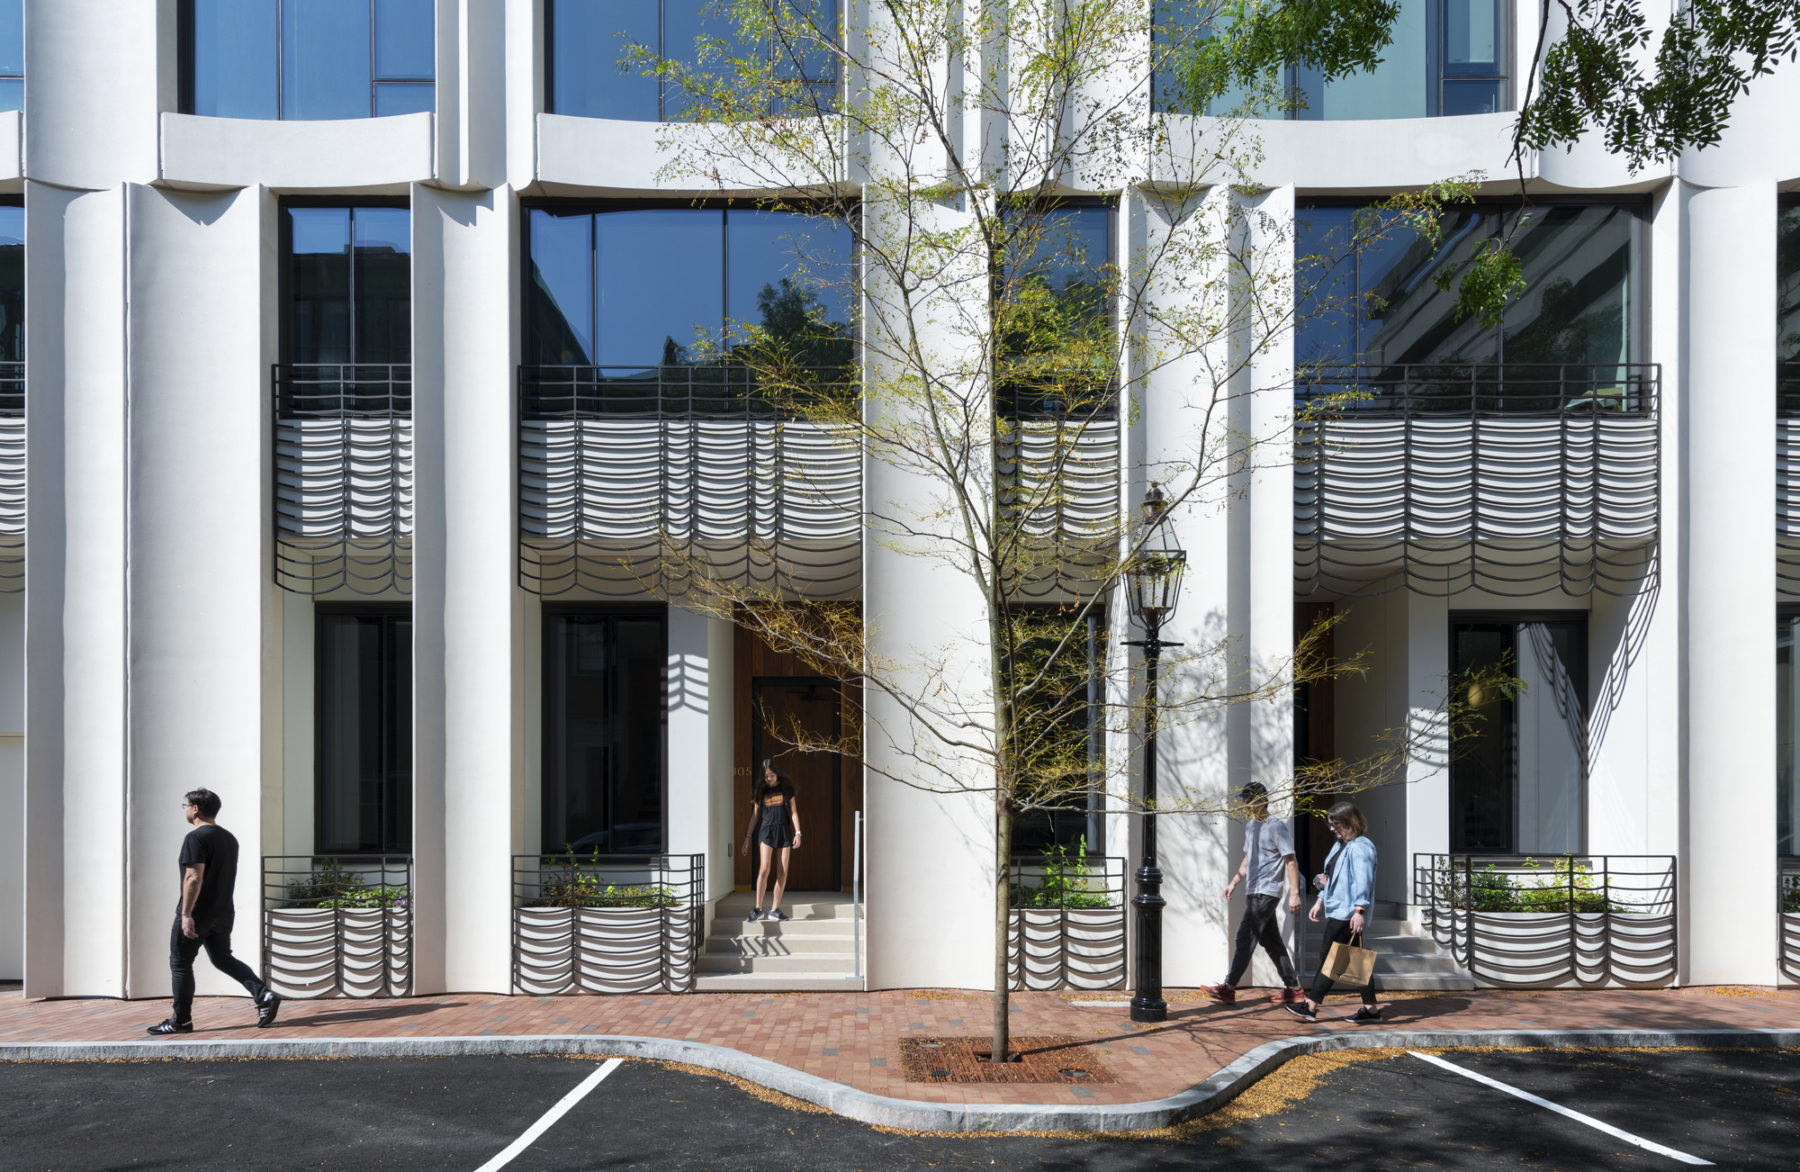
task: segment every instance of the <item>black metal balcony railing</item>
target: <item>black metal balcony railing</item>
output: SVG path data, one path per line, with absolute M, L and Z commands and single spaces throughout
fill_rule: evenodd
M 1800 856 L 1779 856 L 1778 864 L 1777 899 L 1779 970 L 1782 981 L 1787 984 L 1800 984 Z
M 513 858 L 514 937 L 513 986 L 516 992 L 534 994 L 655 992 L 685 992 L 694 988 L 697 955 L 704 941 L 705 855 L 594 855 L 526 855 Z
M 290 364 L 274 367 L 275 574 L 279 585 L 296 593 L 319 594 L 344 588 L 360 594 L 410 593 L 413 496 L 411 366 L 404 364 Z
M 578 590 L 608 596 L 679 595 L 696 569 L 725 578 L 796 585 L 815 598 L 851 597 L 860 585 L 862 459 L 854 427 L 790 419 L 745 366 L 637 367 L 523 366 L 519 373 L 519 491 L 522 586 L 545 596 Z M 839 370 L 821 371 L 811 395 L 855 394 Z
M 411 995 L 413 947 L 412 858 L 392 855 L 268 856 L 263 859 L 263 980 L 287 998 L 351 997 L 398 997 Z
M 1111 856 L 1054 855 L 1014 857 L 1009 870 L 1010 915 L 1009 936 L 1009 970 L 1012 989 L 1119 988 L 1126 984 L 1126 931 L 1127 909 L 1124 859 Z
M 21 362 L 0 362 L 0 593 L 18 593 L 24 590 L 26 523 L 25 363 Z
M 1493 986 L 1528 987 L 1668 986 L 1678 978 L 1676 859 L 1670 856 L 1540 854 L 1535 856 L 1414 853 L 1413 860 L 1414 903 L 1422 905 L 1430 932 L 1478 982 Z
M 1661 477 L 1658 408 L 1660 368 L 1653 364 L 1444 364 L 1316 367 L 1298 387 L 1295 462 L 1296 586 L 1303 593 L 1369 594 L 1400 587 L 1442 596 L 1476 588 L 1500 595 L 1633 593 L 1657 572 Z

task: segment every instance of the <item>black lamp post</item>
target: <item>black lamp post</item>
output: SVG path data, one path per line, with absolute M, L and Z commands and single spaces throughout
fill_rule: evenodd
M 1144 762 L 1142 859 L 1137 871 L 1135 960 L 1137 990 L 1129 1009 L 1133 1022 L 1160 1022 L 1166 1019 L 1167 1004 L 1162 995 L 1162 874 L 1158 866 L 1156 840 L 1158 671 L 1162 648 L 1181 645 L 1160 640 L 1160 627 L 1174 613 L 1187 556 L 1176 541 L 1167 517 L 1167 501 L 1159 486 L 1152 485 L 1143 501 L 1141 526 L 1134 536 L 1134 553 L 1125 569 L 1130 614 L 1145 627 L 1146 639 L 1128 644 L 1146 649 L 1146 697 L 1143 748 Z

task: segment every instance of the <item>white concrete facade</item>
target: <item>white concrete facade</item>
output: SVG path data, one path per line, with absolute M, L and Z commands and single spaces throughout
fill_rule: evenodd
M 544 615 L 583 596 L 547 601 L 520 585 L 519 410 L 526 199 L 687 197 L 658 180 L 657 125 L 545 113 L 542 0 L 437 0 L 437 113 L 329 122 L 246 121 L 178 113 L 175 1 L 26 0 L 27 114 L 0 114 L 0 195 L 23 196 L 27 219 L 28 555 L 25 596 L 0 595 L 0 828 L 0 974 L 35 996 L 163 997 L 181 792 L 207 785 L 246 850 L 236 889 L 238 954 L 257 963 L 258 855 L 314 854 L 314 607 L 356 595 L 298 596 L 276 585 L 270 372 L 280 355 L 279 208 L 291 197 L 403 198 L 411 211 L 413 589 L 374 598 L 411 607 L 416 991 L 511 991 L 513 857 L 542 850 Z M 1800 190 L 1800 70 L 1788 65 L 1741 100 L 1724 144 L 1635 175 L 1596 142 L 1527 160 L 1537 198 L 1628 195 L 1646 200 L 1645 332 L 1638 360 L 1661 366 L 1656 577 L 1617 594 L 1318 596 L 1345 611 L 1337 651 L 1369 651 L 1369 676 L 1339 683 L 1330 720 L 1339 754 L 1383 730 L 1430 725 L 1443 698 L 1454 615 L 1578 615 L 1585 621 L 1589 716 L 1575 855 L 1673 856 L 1677 863 L 1681 984 L 1777 983 L 1776 852 L 1764 833 L 1776 805 L 1776 466 L 1763 421 L 1775 417 L 1775 237 L 1779 195 Z M 857 775 L 866 818 L 867 986 L 989 986 L 993 812 L 977 798 L 934 795 Z M 1239 680 L 1290 653 L 1295 637 L 1295 473 L 1290 459 L 1265 461 L 1177 524 L 1192 567 L 1170 640 L 1233 640 Z M 1481 169 L 1505 199 L 1510 115 L 1372 122 L 1264 122 L 1257 191 L 1213 190 L 1287 226 L 1308 198 L 1374 196 Z M 742 813 L 733 796 L 751 752 L 732 727 L 739 653 L 730 624 L 668 607 L 664 833 L 668 851 L 705 857 L 708 900 L 730 893 Z M 1161 829 L 1166 985 L 1192 986 L 1222 977 L 1237 911 L 1220 901 L 1242 833 L 1227 820 L 1173 815 Z M 862 541 L 863 612 L 886 654 L 957 645 L 973 677 L 985 669 L 980 598 L 872 534 Z M 1161 776 L 1213 797 L 1292 769 L 1295 711 L 1290 696 L 1238 705 L 1164 735 Z M 1445 760 L 1422 756 L 1400 784 L 1360 797 L 1382 855 L 1378 899 L 1414 903 L 1412 853 L 1450 851 L 1451 789 Z M 1193 450 L 1201 420 L 1180 367 L 1158 372 L 1125 436 L 1120 508 L 1132 508 L 1159 464 Z M 1119 256 L 1171 230 L 1136 187 L 1153 173 L 1085 194 L 1116 197 Z M 1283 432 L 1292 402 L 1264 392 L 1236 399 L 1231 427 L 1256 436 Z M 1292 343 L 1250 358 L 1244 387 L 1292 384 Z M 869 462 L 863 492 L 883 499 L 924 491 L 893 468 Z M 1136 867 L 1137 817 L 1107 816 L 1108 852 Z M 1250 226 L 1244 248 L 1281 258 L 1292 239 Z M 902 754 L 901 722 L 873 701 L 895 743 L 869 742 L 870 754 Z M 201 965 L 200 993 L 237 991 Z

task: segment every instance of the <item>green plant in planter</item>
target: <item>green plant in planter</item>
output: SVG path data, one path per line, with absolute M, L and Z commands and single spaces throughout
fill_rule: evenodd
M 1011 887 L 1010 904 L 1015 908 L 1103 909 L 1113 906 L 1112 898 L 1104 889 L 1104 877 L 1096 875 L 1088 860 L 1083 835 L 1072 852 L 1062 844 L 1052 845 L 1042 856 L 1042 875 L 1034 883 L 1023 878 Z
M 1800 914 L 1800 876 L 1785 876 L 1781 882 L 1781 910 L 1783 914 Z
M 1464 872 L 1440 866 L 1437 875 L 1440 890 L 1447 892 L 1453 907 L 1487 913 L 1584 913 L 1623 912 L 1631 909 L 1608 900 L 1600 882 L 1587 865 L 1565 857 L 1557 859 L 1546 873 L 1538 859 L 1527 857 L 1522 864 L 1530 878 L 1501 870 L 1493 863 L 1476 872 Z M 1544 873 L 1544 882 L 1535 881 L 1539 872 Z
M 406 886 L 372 885 L 365 882 L 361 874 L 331 858 L 315 863 L 311 874 L 293 879 L 287 883 L 281 907 L 291 909 L 342 909 L 346 908 L 407 910 L 410 906 L 410 892 Z

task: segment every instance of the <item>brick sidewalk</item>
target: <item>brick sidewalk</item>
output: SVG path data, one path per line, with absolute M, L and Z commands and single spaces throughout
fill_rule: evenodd
M 1087 1104 L 1143 1102 L 1173 1095 L 1197 1084 L 1258 1045 L 1281 1038 L 1361 1029 L 1334 1017 L 1357 1006 L 1355 993 L 1328 1001 L 1318 1026 L 1308 1027 L 1251 991 L 1235 1006 L 1214 1005 L 1190 990 L 1171 990 L 1168 1022 L 1141 1028 L 1130 1023 L 1124 994 L 1024 993 L 1012 995 L 1011 1030 L 1019 1036 L 1058 1034 L 1087 1038 L 1118 1080 L 1113 1085 L 934 1085 L 905 1082 L 897 1042 L 906 1035 L 986 1035 L 991 1007 L 986 993 L 950 990 L 904 990 L 867 993 L 717 994 L 526 997 L 459 995 L 392 1000 L 287 1001 L 276 1029 L 256 1030 L 245 998 L 199 998 L 193 1041 L 513 1035 L 630 1035 L 690 1040 L 737 1050 L 874 1094 L 929 1102 L 999 1104 Z M 1800 992 L 1765 989 L 1698 988 L 1678 991 L 1578 991 L 1399 994 L 1385 1001 L 1387 1030 L 1800 1029 Z M 105 1042 L 145 1040 L 144 1028 L 167 1014 L 167 1002 L 100 999 L 28 1001 L 14 991 L 0 994 L 0 1042 Z M 1117 999 L 1101 1006 L 1072 1005 L 1070 1001 Z

